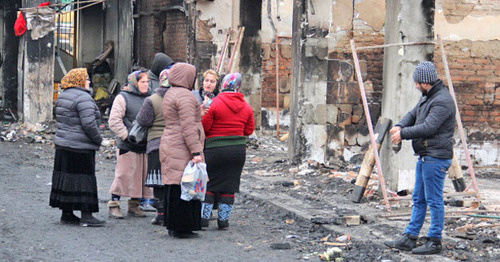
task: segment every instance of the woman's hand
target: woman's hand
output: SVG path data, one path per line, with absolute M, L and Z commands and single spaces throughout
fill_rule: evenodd
M 200 108 L 200 112 L 202 117 L 203 116 L 208 112 L 208 108 L 205 107 L 205 105 L 201 105 Z
M 203 162 L 203 159 L 201 155 L 197 155 L 199 156 L 194 156 L 192 160 L 193 163 L 199 163 Z

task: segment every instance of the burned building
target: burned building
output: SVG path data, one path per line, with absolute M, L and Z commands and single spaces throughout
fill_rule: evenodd
M 113 41 L 113 52 L 107 59 L 114 79 L 121 83 L 134 66 L 149 68 L 155 52 L 164 52 L 175 60 L 195 64 L 199 73 L 211 68 L 223 73 L 238 71 L 244 75 L 242 91 L 254 109 L 257 124 L 264 133 L 282 136 L 285 129 L 289 134 L 289 157 L 295 162 L 311 160 L 331 166 L 354 165 L 359 164 L 370 140 L 349 40 L 353 39 L 358 47 L 380 45 L 390 43 L 433 42 L 437 44 L 360 50 L 358 54 L 373 125 L 381 115 L 397 122 L 419 98 L 415 89 L 410 75 L 418 61 L 431 60 L 436 63 L 441 80 L 445 78 L 442 54 L 435 38 L 439 34 L 443 41 L 457 98 L 458 106 L 469 144 L 471 157 L 475 166 L 498 167 L 500 156 L 498 138 L 500 128 L 499 101 L 499 49 L 500 33 L 495 26 L 500 20 L 500 5 L 494 0 L 461 1 L 457 0 L 417 1 L 351 0 L 320 1 L 316 0 L 134 0 L 108 0 L 77 12 L 79 38 L 75 41 L 76 55 L 69 58 L 60 55 L 67 68 L 87 65 L 106 50 L 106 41 Z M 413 171 L 413 161 L 400 161 L 413 158 L 409 144 L 403 144 L 403 150 L 397 155 L 390 152 L 389 145 L 385 142 L 381 152 L 384 168 L 395 177 Z M 2 31 L 7 37 L 0 48 L 4 61 L 3 72 L 6 61 L 17 61 L 16 51 L 6 52 L 6 47 L 14 38 Z M 4 88 L 8 80 L 3 73 L 2 105 L 3 109 L 11 107 L 15 98 L 8 99 L 11 89 Z M 465 155 L 457 133 L 456 153 L 465 167 Z M 15 12 L 2 7 L 4 28 L 7 14 Z M 55 82 L 60 75 L 59 67 L 54 60 Z M 13 0 L 19 9 L 27 3 Z

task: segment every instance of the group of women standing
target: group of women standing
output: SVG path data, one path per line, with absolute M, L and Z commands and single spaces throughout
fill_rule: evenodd
M 110 191 L 112 195 L 108 205 L 111 218 L 123 218 L 120 206 L 120 196 L 126 196 L 131 198 L 128 202 L 128 214 L 132 216 L 146 216 L 139 208 L 139 198 L 153 198 L 153 192 L 156 200 L 157 216 L 151 223 L 166 226 L 170 235 L 179 238 L 186 238 L 198 236 L 193 232 L 208 226 L 213 208 L 218 208 L 218 225 L 220 229 L 228 227 L 228 222 L 234 203 L 234 194 L 239 192 L 240 177 L 245 161 L 246 137 L 252 133 L 255 127 L 252 109 L 240 93 L 241 77 L 239 73 L 226 75 L 219 88 L 219 76 L 213 69 L 203 73 L 203 87 L 199 90 L 193 90 L 196 77 L 196 67 L 186 63 L 177 63 L 159 73 L 158 87 L 152 95 L 150 74 L 138 70 L 129 75 L 127 88 L 116 97 L 111 110 L 109 122 L 110 129 L 117 135 L 117 163 L 114 180 Z M 79 82 L 67 86 L 56 104 L 56 118 L 59 127 L 56 137 L 56 156 L 50 205 L 63 210 L 61 221 L 90 226 L 101 226 L 104 222 L 94 218 L 90 213 L 98 211 L 95 171 L 95 151 L 99 149 L 102 138 L 99 129 L 100 114 L 90 95 L 81 97 L 89 108 L 81 112 L 79 105 L 64 105 L 64 101 L 71 98 L 74 92 L 85 92 L 85 83 Z M 185 201 L 180 198 L 181 192 L 180 183 L 184 169 L 190 161 L 197 163 L 206 161 L 209 180 L 205 202 Z M 128 134 L 134 120 L 149 128 L 147 143 L 138 144 L 128 141 Z M 74 146 L 63 141 L 68 128 L 78 129 L 84 143 Z M 82 120 L 81 114 L 93 116 L 87 121 L 80 121 L 80 125 L 85 124 L 91 127 L 81 127 L 65 118 L 69 114 L 61 111 L 66 107 Z M 75 155 L 89 159 L 78 164 L 68 160 Z M 81 220 L 73 214 L 73 210 L 82 210 Z M 83 73 L 87 77 L 85 69 L 73 69 Z M 73 70 L 64 78 L 72 78 Z M 76 191 L 85 193 L 74 197 Z M 86 143 L 92 146 L 83 147 Z M 74 87 L 75 91 L 67 90 Z

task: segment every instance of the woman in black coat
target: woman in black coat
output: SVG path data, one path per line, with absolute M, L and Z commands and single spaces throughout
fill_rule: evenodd
M 64 90 L 56 102 L 55 109 L 57 125 L 57 129 L 55 140 L 55 156 L 52 180 L 52 188 L 50 196 L 50 206 L 62 210 L 61 223 L 79 224 L 83 226 L 102 226 L 104 222 L 93 217 L 92 213 L 98 211 L 97 183 L 95 173 L 95 153 L 101 145 L 102 137 L 99 128 L 101 115 L 97 106 L 91 95 L 89 77 L 86 68 L 77 68 L 71 70 L 61 81 L 61 89 Z M 74 210 L 81 210 L 81 219 L 74 215 Z

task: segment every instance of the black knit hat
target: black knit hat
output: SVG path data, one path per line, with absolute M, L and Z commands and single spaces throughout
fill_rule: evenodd
M 435 65 L 432 62 L 426 61 L 419 63 L 416 67 L 413 75 L 414 81 L 418 83 L 424 83 L 431 84 L 437 81 L 438 79 L 437 73 Z

